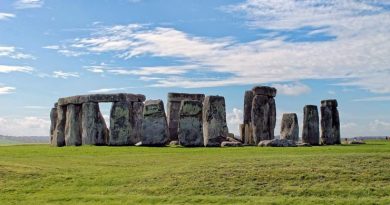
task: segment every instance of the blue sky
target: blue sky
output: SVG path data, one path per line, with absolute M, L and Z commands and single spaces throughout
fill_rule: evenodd
M 276 133 L 280 131 L 280 116 L 285 112 L 296 112 L 301 124 L 303 106 L 307 104 L 319 105 L 321 99 L 334 98 L 338 100 L 341 119 L 341 131 L 344 138 L 359 135 L 390 135 L 390 83 L 390 3 L 385 0 L 370 1 L 366 0 L 325 1 L 263 0 L 212 0 L 103 0 L 95 1 L 75 0 L 71 1 L 37 0 L 1 0 L 0 5 L 0 134 L 13 135 L 49 135 L 49 110 L 59 97 L 88 93 L 123 92 L 146 94 L 147 99 L 161 99 L 166 103 L 167 92 L 204 93 L 208 95 L 224 95 L 226 100 L 228 124 L 231 131 L 237 133 L 239 124 L 242 120 L 243 93 L 255 85 L 271 85 L 279 90 L 276 98 L 278 118 Z M 110 106 L 104 103 L 101 107 L 106 119 Z

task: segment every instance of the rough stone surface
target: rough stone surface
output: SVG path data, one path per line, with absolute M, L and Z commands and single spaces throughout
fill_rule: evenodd
M 337 101 L 332 99 L 333 100 L 325 100 L 321 101 L 321 143 L 324 144 L 328 145 L 339 144 L 341 143 L 340 134 L 340 128 L 339 113 L 337 107 Z
M 81 105 L 80 105 L 71 104 L 67 105 L 66 119 L 65 132 L 65 144 L 68 146 L 79 146 L 82 144 L 81 135 Z
M 57 105 L 57 118 L 56 127 L 53 134 L 52 146 L 59 146 L 57 147 L 65 146 L 65 130 L 66 120 L 67 106 L 61 106 Z
M 204 146 L 203 136 L 202 121 L 202 102 L 195 100 L 182 100 L 180 108 L 180 116 L 178 126 L 178 138 L 180 145 L 189 147 Z
M 302 136 L 302 141 L 303 143 L 307 143 L 311 145 L 319 145 L 319 136 L 320 138 L 319 131 L 319 118 L 317 106 L 313 105 L 306 105 L 304 108 L 304 112 Z
M 226 121 L 226 110 L 225 101 L 224 97 L 220 96 L 206 96 L 203 103 L 203 127 L 204 145 L 207 146 L 213 147 L 213 146 L 217 147 L 221 146 L 221 143 L 227 139 L 228 135 L 228 129 Z
M 239 147 L 243 146 L 241 142 L 233 142 L 229 141 L 225 141 L 221 143 L 221 147 Z
M 177 140 L 178 138 L 178 124 L 180 115 L 179 110 L 180 112 L 181 101 L 186 100 L 194 100 L 198 101 L 202 103 L 204 99 L 204 94 L 198 94 L 178 93 L 168 93 L 167 112 L 167 118 L 169 130 L 170 138 L 170 140 Z
M 51 109 L 50 116 L 51 123 L 50 130 L 50 144 L 53 144 L 54 134 L 56 128 L 57 120 L 57 107 L 55 107 Z
M 252 88 L 253 94 L 256 95 L 264 95 L 270 97 L 275 97 L 277 93 L 277 90 L 275 88 L 266 86 L 256 86 Z
M 90 102 L 82 104 L 81 124 L 82 130 L 82 144 L 89 145 L 106 145 L 108 140 L 109 134 L 109 132 L 104 119 L 101 113 L 99 108 L 99 104 L 94 102 Z
M 130 123 L 132 127 L 132 130 L 130 138 L 131 138 L 134 143 L 141 141 L 142 139 L 143 114 L 144 104 L 143 102 L 131 102 L 132 110 L 131 109 Z
M 244 144 L 249 145 L 256 145 L 254 141 L 253 135 L 253 131 L 252 126 L 251 124 L 245 124 L 245 139 Z
M 296 142 L 299 140 L 299 127 L 297 115 L 294 113 L 284 113 L 282 117 L 281 128 L 280 135 L 281 139 L 287 139 Z
M 270 140 L 263 140 L 259 142 L 258 146 L 271 147 L 295 147 L 297 146 L 295 142 L 291 140 L 283 139 L 274 139 Z
M 243 122 L 243 124 L 250 124 L 251 122 L 251 114 L 253 97 L 254 97 L 253 91 L 249 90 L 250 91 L 245 91 L 244 102 Z
M 136 139 L 131 139 L 132 131 L 132 127 L 130 123 L 130 119 L 132 111 L 131 107 L 131 103 L 129 102 L 123 101 L 125 102 L 115 102 L 112 104 L 110 116 L 110 130 L 109 145 L 114 146 L 134 145 L 136 142 L 137 144 Z
M 253 100 L 252 105 L 252 120 L 253 138 L 256 145 L 263 140 L 269 140 L 274 139 L 274 133 L 276 117 L 276 113 L 275 109 L 274 100 L 268 96 L 262 95 L 256 95 Z
M 82 104 L 88 102 L 121 102 L 125 101 L 130 102 L 141 102 L 145 101 L 145 96 L 143 95 L 137 94 L 117 93 L 119 94 L 101 94 L 81 95 L 68 97 L 64 98 L 60 98 L 58 101 L 58 105 L 78 104 Z
M 149 100 L 145 102 L 143 114 L 143 120 L 142 145 L 149 146 L 163 146 L 167 144 L 169 140 L 168 126 L 167 123 L 166 116 L 164 108 L 163 100 Z
M 180 145 L 179 141 L 173 140 L 175 141 L 172 141 L 168 144 L 171 146 L 176 146 Z
M 245 124 L 241 124 L 239 125 L 239 129 L 240 137 L 242 142 L 245 143 Z

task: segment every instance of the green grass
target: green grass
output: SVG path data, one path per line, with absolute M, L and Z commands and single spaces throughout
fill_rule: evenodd
M 90 146 L 57 148 L 46 145 L 20 145 L 0 147 L 0 204 L 170 204 L 341 204 L 390 204 L 390 143 L 385 141 L 371 141 L 365 145 L 352 145 L 288 148 L 265 148 L 255 147 L 233 148 L 170 148 L 134 147 L 96 147 Z

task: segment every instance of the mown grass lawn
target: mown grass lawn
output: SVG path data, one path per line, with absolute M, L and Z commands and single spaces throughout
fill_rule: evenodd
M 350 145 L 290 148 L 266 148 L 254 147 L 232 148 L 164 148 L 142 147 L 96 147 L 92 146 L 55 148 L 47 145 L 20 145 L 0 147 L 0 204 L 168 204 L 390 204 L 390 142 L 382 141 L 371 141 L 365 145 Z

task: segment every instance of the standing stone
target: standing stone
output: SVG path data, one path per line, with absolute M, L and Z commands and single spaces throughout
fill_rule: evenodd
M 167 123 L 166 116 L 164 108 L 163 100 L 149 100 L 145 102 L 143 113 L 142 145 L 149 146 L 163 146 L 167 144 L 169 140 L 168 126 Z
M 244 101 L 244 105 L 243 122 L 245 124 L 250 124 L 251 122 L 251 116 L 252 104 L 253 98 L 254 96 L 252 91 L 250 89 L 249 91 L 245 91 Z
M 178 138 L 178 126 L 180 115 L 180 110 L 181 102 L 184 100 L 194 100 L 198 101 L 202 103 L 204 99 L 204 94 L 198 94 L 178 93 L 168 93 L 167 112 L 167 118 L 169 130 L 170 138 L 171 142 L 173 140 L 177 140 Z
M 228 135 L 228 128 L 226 122 L 226 116 L 225 101 L 224 97 L 220 96 L 207 96 L 204 100 L 203 107 L 203 123 L 204 145 L 207 146 L 214 147 L 218 146 L 219 147 L 224 140 L 225 142 Z
M 81 122 L 82 126 L 82 144 L 89 145 L 105 145 L 107 144 L 108 136 L 108 130 L 104 119 L 101 113 L 99 108 L 99 104 L 94 102 L 88 102 L 82 104 L 82 118 Z
M 51 109 L 50 116 L 51 123 L 50 130 L 50 144 L 53 144 L 54 134 L 56 128 L 57 118 L 57 107 L 55 104 L 55 107 Z
M 180 145 L 190 147 L 204 146 L 203 134 L 202 123 L 202 102 L 195 100 L 182 100 L 180 108 L 180 116 L 178 124 L 178 138 Z
M 56 127 L 53 134 L 52 146 L 56 146 L 60 147 L 65 146 L 65 132 L 66 116 L 66 112 L 67 106 L 61 106 L 57 105 L 57 118 Z
M 239 125 L 239 129 L 241 140 L 244 144 L 245 142 L 245 124 L 241 124 Z
M 271 87 L 263 86 L 257 86 L 252 89 L 254 96 L 252 103 L 251 119 L 252 121 L 253 138 L 256 145 L 263 140 L 269 140 L 274 139 L 274 132 L 276 121 L 276 109 L 275 102 L 273 98 L 276 96 L 276 89 Z
M 71 104 L 67 105 L 66 119 L 65 132 L 65 144 L 68 146 L 79 146 L 82 144 L 81 135 L 81 105 L 80 105 Z
M 143 114 L 144 104 L 143 102 L 132 102 L 132 110 L 131 123 L 130 123 L 133 128 L 132 132 L 132 136 L 131 139 L 133 139 L 134 143 L 140 142 L 142 139 Z
M 321 143 L 326 145 L 339 144 L 341 143 L 340 134 L 340 126 L 339 115 L 337 107 L 338 105 L 337 100 L 325 100 L 321 101 Z
M 130 103 L 126 101 L 121 101 L 123 102 L 114 102 L 112 105 L 110 113 L 110 130 L 109 145 L 112 146 L 118 146 L 131 145 L 137 143 L 135 142 L 131 143 L 130 138 L 130 136 L 132 132 L 132 128 L 130 123 L 131 107 L 131 103 Z
M 319 143 L 319 118 L 317 106 L 313 105 L 306 105 L 304 108 L 303 131 L 302 129 L 302 141 L 303 143 L 307 143 L 311 145 L 318 145 Z
M 245 127 L 245 137 L 246 135 L 245 139 L 244 144 L 249 145 L 255 145 L 254 139 L 253 136 L 253 132 L 252 125 L 250 124 L 246 124 Z
M 281 139 L 285 139 L 295 141 L 293 142 L 297 142 L 299 139 L 299 127 L 297 115 L 294 113 L 284 113 L 282 118 L 280 135 Z

